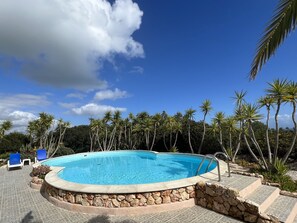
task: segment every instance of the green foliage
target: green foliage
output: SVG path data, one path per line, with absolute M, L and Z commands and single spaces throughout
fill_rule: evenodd
M 10 154 L 9 152 L 5 152 L 5 153 L 0 154 L 0 159 L 8 159 Z
M 170 152 L 176 153 L 177 151 L 178 153 L 178 148 L 176 147 L 172 147 L 171 149 L 170 147 Z
M 50 172 L 51 171 L 49 166 L 43 165 L 41 165 L 37 167 L 34 167 L 30 175 L 32 176 L 30 177 L 37 177 L 41 179 L 44 179 L 46 174 Z
M 57 151 L 55 155 L 55 157 L 61 156 L 74 154 L 75 152 L 70 148 L 63 146 L 61 146 Z
M 277 158 L 274 163 L 273 168 L 274 169 L 272 169 L 275 174 L 281 176 L 283 176 L 288 172 L 288 168 L 287 167 L 281 160 Z

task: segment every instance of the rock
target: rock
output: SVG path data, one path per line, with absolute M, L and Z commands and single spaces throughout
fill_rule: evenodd
M 259 218 L 261 218 L 261 219 L 270 221 L 271 220 L 270 216 L 265 213 L 259 213 Z
M 75 198 L 75 203 L 80 204 L 82 204 L 82 195 L 78 194 L 77 194 Z
M 196 185 L 196 189 L 204 189 L 205 187 L 205 182 L 203 181 L 199 181 Z
M 93 201 L 93 205 L 96 206 L 103 207 L 104 205 L 103 199 L 100 197 L 95 197 Z
M 162 199 L 162 203 L 171 203 L 171 199 L 170 196 L 164 196 Z
M 133 194 L 128 194 L 130 195 L 126 195 L 126 201 L 130 202 L 137 197 Z
M 90 194 L 88 195 L 87 196 L 88 200 L 93 200 L 94 196 L 95 195 Z
M 185 188 L 181 188 L 177 190 L 179 191 L 177 192 L 181 193 L 185 192 L 186 189 Z
M 157 199 L 155 199 L 155 203 L 157 204 L 161 204 L 162 202 L 162 198 L 161 197 L 157 197 Z
M 194 190 L 193 186 L 190 186 L 186 187 L 186 189 L 187 193 L 191 193 L 193 190 L 194 192 Z
M 117 198 L 117 200 L 121 202 L 122 201 L 126 198 L 125 197 L 124 195 L 118 195 Z
M 207 185 L 206 188 L 206 194 L 207 194 L 213 197 L 214 196 L 216 195 L 215 192 L 212 188 Z
M 195 191 L 193 191 L 189 193 L 189 197 L 191 198 L 195 198 L 196 196 L 196 195 Z
M 227 212 L 226 207 L 222 204 L 219 203 L 215 201 L 213 203 L 213 210 L 214 210 L 220 213 L 227 215 L 228 214 L 228 210 Z
M 75 203 L 75 197 L 71 194 L 67 194 L 67 201 L 73 204 Z
M 189 194 L 185 191 L 181 193 L 181 199 L 184 200 L 188 200 L 189 198 Z
M 143 195 L 146 199 L 147 198 L 151 196 L 151 193 L 143 193 Z
M 132 207 L 136 207 L 139 206 L 139 200 L 137 199 L 133 199 L 130 203 L 130 204 Z
M 159 192 L 155 192 L 153 193 L 152 194 L 152 195 L 155 200 L 160 197 L 161 193 Z
M 82 194 L 83 199 L 84 198 L 87 198 L 87 194 Z
M 197 203 L 201 206 L 203 207 L 207 207 L 207 202 L 205 198 L 202 198 L 198 199 Z
M 213 198 L 214 200 L 215 201 L 219 203 L 223 203 L 224 201 L 222 197 L 220 196 L 215 197 Z M 225 200 L 225 202 L 226 202 L 226 201 Z
M 106 200 L 104 206 L 108 208 L 113 208 L 113 204 L 111 200 Z
M 247 212 L 245 212 L 244 215 L 244 221 L 247 222 L 251 222 L 252 223 L 257 222 L 257 220 L 258 216 L 253 214 L 251 214 Z
M 110 198 L 109 197 L 108 195 L 102 195 L 102 197 L 101 195 L 102 199 L 106 200 Z
M 197 190 L 196 192 L 196 196 L 197 198 L 201 198 L 205 197 L 204 193 L 200 190 Z
M 90 205 L 87 199 L 85 198 L 83 198 L 81 204 L 84 206 L 90 206 Z
M 120 207 L 130 207 L 130 203 L 125 200 L 124 200 L 120 203 Z
M 120 207 L 120 203 L 117 199 L 113 199 L 111 200 L 114 207 Z
M 243 213 L 235 206 L 231 206 L 229 210 L 229 215 L 236 218 L 241 219 L 243 218 Z
M 150 205 L 154 205 L 155 203 L 155 201 L 153 197 L 151 196 L 147 198 L 147 204 Z
M 246 209 L 246 211 L 252 214 L 258 214 L 259 212 L 259 206 L 255 203 L 251 201 L 247 200 L 243 203 Z
M 230 206 L 230 204 L 229 203 L 225 201 L 223 204 L 228 212 L 229 212 Z

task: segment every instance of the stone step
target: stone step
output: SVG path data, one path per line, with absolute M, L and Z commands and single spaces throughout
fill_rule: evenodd
M 279 195 L 280 190 L 279 188 L 265 185 L 260 185 L 254 192 L 247 196 L 244 197 L 249 200 L 250 200 L 259 205 L 259 209 L 262 213 L 263 212 L 276 200 Z
M 290 197 L 281 195 L 279 195 L 279 196 L 271 205 L 265 212 L 266 212 L 266 214 L 272 215 L 276 217 L 281 221 L 279 222 L 289 223 L 293 223 L 295 218 L 297 214 L 297 198 Z
M 231 177 L 228 177 L 225 175 L 222 176 L 222 181 L 219 183 L 224 186 L 233 188 L 238 190 L 241 197 L 246 197 L 251 194 L 259 187 L 262 185 L 261 182 L 261 178 L 246 176 L 238 174 L 231 174 Z

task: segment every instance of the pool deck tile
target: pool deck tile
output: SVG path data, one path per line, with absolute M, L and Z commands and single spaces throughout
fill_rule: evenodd
M 228 222 L 233 223 L 242 222 L 231 218 L 203 208 L 199 206 L 195 206 L 190 208 L 186 208 L 176 211 L 171 211 L 153 214 L 130 216 L 119 216 L 93 215 L 73 212 L 62 209 L 55 206 L 49 202 L 41 195 L 39 191 L 30 188 L 29 183 L 31 179 L 29 174 L 33 168 L 29 166 L 24 166 L 23 169 L 19 169 L 8 171 L 4 168 L 0 168 L 0 223 L 25 223 L 58 223 L 79 223 L 83 222 L 88 223 L 93 223 L 97 222 L 104 223 L 159 223 L 164 222 L 168 223 L 189 222 L 197 222 L 204 223 L 214 222 L 226 223 Z

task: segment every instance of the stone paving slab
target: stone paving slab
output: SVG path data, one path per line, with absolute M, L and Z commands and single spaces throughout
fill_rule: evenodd
M 270 186 L 264 185 L 262 185 L 256 189 L 252 194 L 246 197 L 248 199 L 256 203 L 257 204 L 261 205 L 274 191 L 278 190 L 278 188 Z
M 171 211 L 160 213 L 146 215 L 128 216 L 113 216 L 99 215 L 99 216 L 68 211 L 57 207 L 50 203 L 41 195 L 39 191 L 30 188 L 29 183 L 31 179 L 29 174 L 33 168 L 29 166 L 24 166 L 23 169 L 19 169 L 8 171 L 4 168 L 0 168 L 0 223 L 72 223 L 79 223 L 83 222 L 88 223 L 153 223 L 165 223 L 192 222 L 207 223 L 211 222 L 224 223 L 237 223 L 242 222 L 231 218 L 206 209 L 199 206 L 195 206 L 191 208 L 187 208 L 176 211 Z
M 280 195 L 265 212 L 278 218 L 280 221 L 285 222 L 285 221 L 291 212 L 293 208 L 296 204 L 297 200 L 296 198 Z

